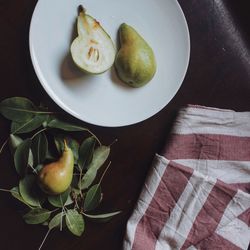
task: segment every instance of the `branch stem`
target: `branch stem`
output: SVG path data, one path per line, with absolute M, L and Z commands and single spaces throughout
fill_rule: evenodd
M 52 229 L 49 229 L 46 234 L 41 244 L 42 245 L 40 245 L 38 250 L 41 250 L 43 245 L 44 245 L 45 241 L 47 238 L 51 230 Z
M 0 150 L 0 154 L 1 154 L 4 148 L 8 142 L 9 140 L 9 136 L 4 142 L 1 147 Z
M 18 194 L 18 192 L 5 189 L 1 189 L 0 187 L 0 191 L 5 192 L 13 193 L 11 192 L 16 193 Z
M 98 138 L 94 133 L 89 130 L 87 130 L 97 141 L 100 146 L 102 145 L 102 144 Z
M 100 185 L 105 175 L 111 164 L 111 160 L 108 165 L 102 175 L 100 179 L 99 184 Z
M 48 129 L 46 128 L 44 128 L 40 130 L 34 134 L 31 138 L 32 141 L 37 135 L 46 130 Z

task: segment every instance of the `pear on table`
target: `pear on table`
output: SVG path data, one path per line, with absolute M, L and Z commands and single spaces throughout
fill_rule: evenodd
M 77 20 L 77 26 L 78 36 L 72 43 L 70 48 L 73 61 L 78 67 L 87 73 L 94 74 L 99 74 L 104 72 L 111 68 L 113 64 L 115 59 L 116 51 L 115 47 L 110 37 L 102 27 L 99 22 L 89 15 L 87 15 L 85 9 L 81 6 Z
M 66 191 L 69 187 L 72 181 L 73 176 L 74 164 L 74 156 L 72 151 L 67 145 L 65 141 L 65 143 L 64 150 L 59 160 L 46 165 L 41 169 L 38 175 L 38 181 L 39 185 L 44 192 L 51 195 L 57 195 Z
M 155 74 L 156 70 L 156 62 L 153 50 L 149 45 L 137 31 L 132 27 L 124 23 L 120 26 L 119 31 L 120 45 L 121 47 L 117 54 L 115 62 L 115 67 L 118 75 L 121 80 L 129 85 L 133 87 L 140 87 L 148 83 L 152 79 Z

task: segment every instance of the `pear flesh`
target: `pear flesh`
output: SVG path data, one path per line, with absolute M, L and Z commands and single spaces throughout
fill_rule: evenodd
M 41 189 L 46 193 L 52 195 L 57 195 L 66 191 L 69 187 L 72 181 L 73 176 L 74 162 L 74 158 L 72 150 L 65 143 L 65 147 L 63 153 L 61 157 L 58 161 L 45 165 L 41 170 L 38 175 L 38 182 Z
M 78 67 L 87 73 L 95 74 L 99 74 L 104 72 L 111 68 L 115 60 L 116 50 L 112 41 L 110 37 L 101 26 L 99 22 L 92 17 L 86 14 L 84 9 L 82 9 L 79 14 L 77 21 L 77 26 L 78 36 L 72 43 L 70 48 L 73 61 Z
M 140 87 L 148 83 L 152 79 L 155 74 L 156 70 L 156 62 L 153 50 L 137 31 L 132 27 L 124 23 L 119 27 L 119 33 L 120 43 L 121 47 L 117 54 L 115 62 L 115 67 L 118 75 L 121 80 L 129 85 L 133 87 Z

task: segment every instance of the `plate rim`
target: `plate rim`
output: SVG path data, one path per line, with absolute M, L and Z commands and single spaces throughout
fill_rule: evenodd
M 76 118 L 83 122 L 88 123 L 92 125 L 103 127 L 113 128 L 117 127 L 124 127 L 137 124 L 147 120 L 153 117 L 164 109 L 175 97 L 179 90 L 182 85 L 188 70 L 190 61 L 191 45 L 190 34 L 188 24 L 184 13 L 181 6 L 177 0 L 172 0 L 176 5 L 179 11 L 184 24 L 184 28 L 187 36 L 187 55 L 184 69 L 180 78 L 180 80 L 175 92 L 173 94 L 169 101 L 159 108 L 157 112 L 148 116 L 149 117 L 139 119 L 133 122 L 126 123 L 118 125 L 116 124 L 109 124 L 98 122 L 92 122 L 86 119 L 66 105 L 63 102 L 57 95 L 54 95 L 53 91 L 45 85 L 44 80 L 39 68 L 38 63 L 36 59 L 35 54 L 32 48 L 32 29 L 34 22 L 35 15 L 37 11 L 39 3 L 43 0 L 38 0 L 33 11 L 30 23 L 29 30 L 29 50 L 32 63 L 34 70 L 39 81 L 45 91 L 54 102 L 62 109 L 67 113 L 75 118 Z

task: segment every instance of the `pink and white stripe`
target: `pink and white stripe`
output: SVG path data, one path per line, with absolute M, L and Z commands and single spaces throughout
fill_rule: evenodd
M 250 116 L 250 112 L 242 112 L 238 113 L 230 110 L 225 110 L 195 106 L 189 106 L 181 110 L 173 129 L 171 137 L 160 155 L 156 155 L 153 164 L 133 213 L 128 222 L 124 243 L 124 250 L 132 250 L 203 249 L 248 249 L 250 240 Z

